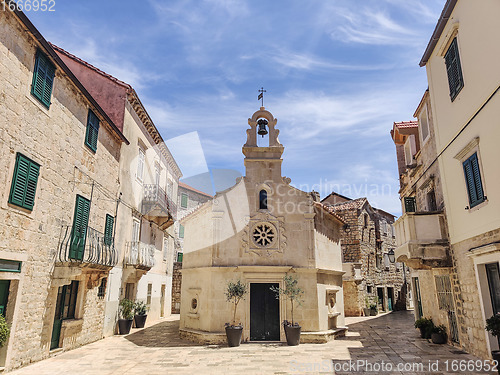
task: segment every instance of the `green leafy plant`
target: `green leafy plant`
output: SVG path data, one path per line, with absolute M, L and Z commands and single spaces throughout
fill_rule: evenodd
M 134 306 L 135 306 L 134 302 L 128 299 L 122 299 L 119 304 L 119 308 L 120 314 L 123 319 L 130 320 L 134 318 Z
M 432 333 L 443 334 L 447 333 L 446 332 L 446 328 L 445 325 L 439 325 L 437 326 L 433 326 L 431 330 Z
M 295 302 L 299 307 L 303 302 L 301 298 L 304 292 L 301 288 L 298 287 L 298 278 L 287 274 L 283 279 L 284 288 L 276 287 L 270 287 L 271 290 L 276 293 L 276 298 L 279 299 L 281 295 L 287 300 L 291 301 L 291 326 L 299 325 L 294 322 L 294 306 Z M 283 325 L 290 325 L 289 321 L 284 321 Z
M 424 338 L 429 338 L 433 330 L 434 326 L 432 319 L 428 318 L 421 318 L 416 320 L 414 324 L 415 328 L 416 328 L 420 329 Z
M 4 345 L 8 338 L 10 334 L 10 330 L 7 323 L 5 319 L 1 314 L 0 316 L 0 347 L 2 347 Z
M 148 306 L 142 301 L 136 301 L 134 304 L 134 309 L 135 315 L 146 315 L 146 314 L 148 310 Z
M 227 301 L 233 303 L 234 307 L 232 326 L 236 326 L 236 313 L 238 304 L 247 292 L 247 286 L 240 279 L 235 282 L 230 281 L 227 285 L 225 293 Z M 230 326 L 232 325 L 226 322 L 226 326 Z
M 495 315 L 494 315 L 486 320 L 486 325 L 485 329 L 492 335 L 496 337 L 500 337 L 500 313 L 499 313 Z

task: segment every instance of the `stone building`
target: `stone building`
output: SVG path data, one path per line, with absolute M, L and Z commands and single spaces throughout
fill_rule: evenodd
M 228 281 L 241 280 L 248 286 L 249 294 L 240 304 L 236 319 L 243 324 L 243 341 L 283 341 L 285 336 L 280 321 L 290 320 L 290 305 L 281 299 L 277 300 L 270 286 L 282 286 L 284 275 L 289 274 L 297 275 L 300 287 L 305 290 L 303 306 L 295 309 L 294 320 L 302 325 L 302 342 L 323 342 L 336 335 L 344 332 L 344 315 L 342 285 L 342 270 L 340 236 L 345 222 L 337 215 L 327 210 L 319 201 L 317 194 L 300 191 L 290 185 L 290 179 L 282 176 L 281 169 L 283 147 L 278 140 L 277 120 L 262 106 L 248 121 L 247 141 L 242 150 L 245 157 L 246 174 L 231 188 L 216 194 L 214 198 L 180 221 L 185 227 L 185 234 L 180 319 L 180 336 L 203 342 L 225 342 L 224 325 L 231 320 L 231 306 L 226 300 L 224 293 Z M 257 142 L 257 125 L 268 133 L 268 146 L 258 147 Z
M 346 223 L 346 227 L 342 234 L 343 265 L 345 273 L 343 277 L 344 301 L 345 316 L 362 316 L 364 308 L 372 304 L 378 304 L 380 310 L 387 311 L 406 309 L 407 298 L 406 269 L 404 264 L 398 262 L 392 263 L 390 254 L 394 253 L 395 239 L 393 227 L 394 216 L 382 210 L 372 207 L 366 198 L 351 199 L 333 192 L 321 201 L 330 210 L 342 217 Z
M 10 339 L 0 350 L 0 366 L 8 370 L 48 357 L 55 351 L 70 349 L 102 338 L 106 291 L 102 281 L 108 277 L 110 270 L 118 261 L 113 239 L 115 213 L 119 190 L 121 147 L 129 143 L 127 139 L 102 107 L 96 101 L 22 12 L 7 10 L 0 12 L 0 138 L 0 268 L 0 313 L 4 315 L 11 328 Z
M 118 264 L 111 271 L 107 281 L 108 291 L 105 297 L 106 303 L 106 314 L 103 335 L 108 336 L 116 332 L 119 299 L 142 300 L 148 305 L 148 320 L 152 321 L 170 314 L 174 251 L 177 235 L 173 225 L 177 215 L 176 201 L 178 181 L 182 174 L 178 166 L 165 144 L 160 134 L 132 86 L 115 78 L 57 46 L 53 46 L 60 57 L 106 112 L 131 143 L 121 148 L 120 173 L 120 195 L 116 210 L 116 239 L 115 246 L 118 253 Z
M 196 189 L 189 185 L 179 181 L 177 207 L 178 205 L 178 218 L 179 220 L 190 213 L 202 204 L 213 198 L 214 197 L 197 189 Z M 174 258 L 173 274 L 172 281 L 172 314 L 180 314 L 181 290 L 181 285 L 182 277 L 181 273 L 183 254 L 184 232 L 184 228 L 181 224 L 177 223 L 178 229 L 178 240 L 176 243 L 176 252 Z
M 415 190 L 414 199 L 403 199 L 408 212 L 445 208 L 444 213 L 426 214 L 422 219 L 418 213 L 404 215 L 396 229 L 399 257 L 413 258 L 432 270 L 434 280 L 426 273 L 427 285 L 435 287 L 436 295 L 421 299 L 423 313 L 448 323 L 450 338 L 454 344 L 482 358 L 489 358 L 491 350 L 498 350 L 498 340 L 485 331 L 485 320 L 500 311 L 500 279 L 499 272 L 500 250 L 500 176 L 498 172 L 500 153 L 498 146 L 499 130 L 497 124 L 500 113 L 500 71 L 496 63 L 500 56 L 499 35 L 497 15 L 500 11 L 500 4 L 493 0 L 474 2 L 448 0 L 420 63 L 426 70 L 430 88 L 416 112 L 419 122 L 419 136 L 425 140 L 429 124 L 429 140 L 435 148 L 434 154 L 415 153 L 415 170 L 421 162 L 424 166 L 420 181 L 410 171 L 403 181 L 412 185 L 403 192 Z M 435 184 L 435 199 L 424 191 L 433 189 L 425 184 L 426 180 Z M 436 166 L 439 171 L 433 178 L 426 172 Z M 424 280 L 424 272 L 418 271 L 418 283 Z

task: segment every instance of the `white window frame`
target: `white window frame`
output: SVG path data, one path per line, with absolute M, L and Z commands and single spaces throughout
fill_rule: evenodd
M 145 152 L 140 146 L 138 149 L 138 155 L 137 170 L 136 177 L 137 175 L 137 180 L 141 182 L 142 184 L 144 177 L 145 155 Z
M 415 136 L 413 135 L 409 135 L 404 145 L 404 149 L 405 161 L 406 166 L 410 166 L 414 164 L 415 164 L 414 156 L 416 153 L 416 149 Z
M 430 128 L 429 117 L 428 108 L 427 104 L 425 104 L 418 118 L 419 126 L 419 130 L 421 142 L 422 146 L 429 139 L 430 135 Z M 423 133 L 424 127 L 424 123 L 423 119 L 425 118 L 425 122 L 426 126 L 425 126 L 427 133 L 427 134 L 424 138 L 424 131 Z
M 140 222 L 138 219 L 134 218 L 133 220 L 132 227 L 132 242 L 139 242 L 140 240 Z

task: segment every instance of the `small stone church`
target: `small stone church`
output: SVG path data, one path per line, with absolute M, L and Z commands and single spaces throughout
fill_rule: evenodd
M 283 277 L 288 273 L 298 278 L 298 284 L 304 291 L 302 305 L 294 308 L 294 320 L 302 326 L 301 342 L 325 342 L 345 333 L 342 281 L 342 262 L 340 238 L 345 224 L 342 218 L 321 204 L 317 193 L 301 191 L 290 185 L 291 179 L 281 175 L 284 147 L 278 139 L 277 119 L 262 106 L 248 121 L 247 140 L 242 149 L 246 173 L 233 187 L 221 192 L 182 220 L 185 229 L 180 318 L 180 336 L 202 343 L 222 343 L 226 341 L 224 330 L 225 323 L 231 321 L 233 305 L 227 302 L 224 294 L 228 281 L 242 280 L 248 286 L 248 293 L 238 306 L 236 321 L 243 325 L 242 341 L 285 341 L 285 336 L 281 321 L 291 319 L 291 307 L 289 302 L 277 297 L 270 287 L 283 286 Z M 258 146 L 257 138 L 261 135 L 269 140 L 268 146 Z

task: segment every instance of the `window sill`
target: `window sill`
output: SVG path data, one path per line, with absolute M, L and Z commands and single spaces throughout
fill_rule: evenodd
M 46 116 L 50 118 L 51 117 L 49 113 L 49 108 L 48 108 L 43 104 L 35 97 L 31 94 L 31 90 L 26 96 L 29 100 L 41 110 Z
M 478 204 L 471 208 L 472 207 L 468 206 L 470 208 L 467 211 L 470 213 L 478 210 L 483 207 L 488 203 L 488 199 L 486 198 L 484 201 Z

